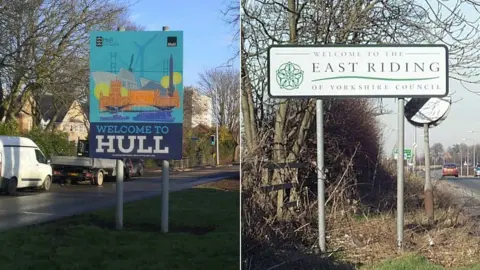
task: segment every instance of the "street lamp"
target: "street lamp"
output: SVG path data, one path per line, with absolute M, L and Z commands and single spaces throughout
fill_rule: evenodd
M 473 160 L 474 158 L 473 165 L 476 166 L 477 159 L 476 156 L 476 143 L 474 139 L 474 155 Z M 468 132 L 473 134 L 474 133 L 480 133 L 480 131 L 468 131 Z
M 217 115 L 215 115 L 215 110 L 213 110 L 214 118 L 216 118 L 216 137 L 215 135 L 216 141 L 216 164 L 218 167 L 219 163 L 219 141 L 220 143 L 219 134 L 219 115 L 218 115 L 220 111 L 218 107 L 217 106 L 219 105 L 218 98 L 218 87 L 217 85 L 214 87 L 215 91 L 214 97 L 215 99 L 215 105 L 214 103 L 215 108 L 217 111 Z
M 467 154 L 466 158 L 467 168 L 467 177 L 469 174 L 469 165 L 468 167 L 469 161 L 469 157 L 468 148 L 468 144 L 467 146 L 467 151 L 466 155 Z M 463 138 L 462 141 L 473 141 L 472 139 L 468 138 Z M 474 156 L 475 154 L 475 146 L 474 148 Z

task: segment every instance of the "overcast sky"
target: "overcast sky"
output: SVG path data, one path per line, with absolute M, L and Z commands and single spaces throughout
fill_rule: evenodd
M 480 96 L 465 89 L 458 81 L 450 80 L 449 85 L 449 90 L 453 103 L 448 116 L 445 121 L 438 126 L 430 129 L 430 146 L 437 142 L 443 144 L 445 149 L 453 144 L 465 142 L 470 145 L 476 143 L 480 144 Z M 390 155 L 396 146 L 398 137 L 397 131 L 397 104 L 395 99 L 385 99 L 384 102 L 393 113 L 379 117 L 380 121 L 385 125 L 384 144 L 384 150 L 385 154 Z M 413 138 L 413 126 L 405 120 L 405 148 L 412 148 Z M 460 11 L 471 21 L 478 19 L 478 13 L 468 5 L 463 5 Z M 417 153 L 424 153 L 423 134 L 423 128 L 417 128 Z M 478 92 L 480 95 L 480 84 L 476 85 L 472 84 L 464 84 L 469 90 Z M 448 5 L 452 6 L 456 1 L 444 2 Z M 479 131 L 476 133 L 469 133 L 469 131 Z M 461 140 L 466 138 L 466 142 Z M 444 16 L 448 15 L 445 12 Z
M 448 116 L 445 121 L 438 126 L 430 129 L 430 146 L 437 142 L 442 143 L 446 149 L 449 146 L 457 143 L 461 143 L 463 139 L 469 139 L 464 143 L 471 144 L 475 142 L 480 144 L 480 96 L 465 90 L 459 82 L 451 80 L 449 85 L 451 96 L 453 103 Z M 384 146 L 385 154 L 390 154 L 396 146 L 398 136 L 396 130 L 398 125 L 397 120 L 397 104 L 395 99 L 385 99 L 384 102 L 394 113 L 378 117 L 383 125 L 385 125 Z M 411 148 L 413 141 L 413 127 L 405 119 L 405 148 Z M 424 131 L 423 128 L 417 128 L 417 142 L 418 146 L 417 153 L 423 153 L 424 147 L 423 141 L 425 137 L 422 137 Z M 480 94 L 480 85 L 473 85 L 469 84 L 469 90 L 477 90 Z M 469 133 L 469 131 L 479 131 L 479 133 Z

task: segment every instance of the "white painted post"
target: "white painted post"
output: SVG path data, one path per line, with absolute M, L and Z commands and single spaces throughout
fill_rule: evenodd
M 124 163 L 122 159 L 120 159 L 116 161 L 116 220 L 116 229 L 119 230 L 123 229 L 123 208 L 124 178 Z M 125 31 L 125 27 L 120 27 L 119 26 L 118 31 Z

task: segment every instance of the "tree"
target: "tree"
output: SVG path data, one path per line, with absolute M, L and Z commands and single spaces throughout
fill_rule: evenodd
M 455 163 L 459 160 L 458 157 L 460 154 L 460 145 L 458 144 L 456 144 L 449 147 L 448 147 L 447 151 L 453 158 L 453 162 Z
M 320 1 L 294 0 L 243 0 L 241 4 L 242 14 L 240 39 L 241 53 L 241 97 L 242 129 L 244 133 L 242 144 L 242 168 L 251 168 L 252 173 L 248 174 L 246 169 L 242 169 L 242 185 L 253 185 L 267 178 L 253 172 L 261 170 L 260 165 L 264 160 L 275 163 L 285 163 L 308 160 L 305 155 L 315 138 L 315 134 L 312 128 L 315 117 L 315 99 L 273 99 L 268 96 L 267 49 L 273 44 L 310 45 L 337 44 L 427 44 L 439 43 L 448 45 L 451 62 L 449 68 L 453 78 L 460 81 L 474 81 L 477 64 L 480 40 L 478 24 L 470 21 L 459 11 L 460 7 L 472 10 L 477 16 L 478 1 L 459 0 L 452 4 L 444 1 L 401 0 L 395 1 L 368 0 L 364 1 L 344 0 Z M 327 125 L 331 121 L 338 121 L 337 130 L 348 130 L 347 123 L 335 118 L 333 108 L 345 101 L 330 99 L 323 102 Z M 365 105 L 370 106 L 373 102 L 376 109 L 365 114 L 367 121 L 374 122 L 376 115 L 384 113 L 381 99 L 365 101 Z M 282 176 L 293 171 L 288 169 L 276 169 L 273 174 L 272 181 L 266 184 L 279 184 L 282 180 Z M 332 145 L 346 139 L 349 133 L 345 132 L 335 138 L 331 138 Z M 355 153 L 356 150 L 342 146 L 342 150 Z M 263 205 L 261 201 L 256 201 L 250 205 Z M 252 195 L 253 200 L 263 200 Z
M 235 54 L 233 56 L 230 60 L 230 61 L 237 58 L 239 56 L 239 52 L 238 43 L 240 35 L 240 26 L 239 28 L 240 20 L 240 1 L 225 0 L 224 5 L 225 5 L 223 10 L 222 11 L 223 17 L 226 23 L 232 26 L 233 36 L 231 45 L 234 47 Z
M 431 147 L 430 149 L 432 157 L 433 157 L 435 163 L 442 159 L 444 153 L 444 149 L 443 144 L 439 143 L 434 143 Z
M 232 68 L 224 68 L 226 69 L 214 68 L 206 71 L 200 74 L 200 80 L 199 84 L 203 92 L 212 98 L 213 104 L 213 113 L 214 121 L 220 125 L 226 127 L 231 134 L 236 145 L 235 157 L 238 156 L 238 149 L 240 142 L 240 121 L 239 117 L 240 113 L 239 99 L 240 90 L 239 71 Z
M 109 0 L 96 0 L 74 1 L 69 0 L 47 1 L 8 1 L 2 0 L 0 4 L 0 46 L 0 117 L 3 121 L 14 120 L 26 101 L 30 99 L 37 100 L 46 93 L 54 94 L 55 98 L 54 107 L 70 106 L 73 100 L 86 101 L 88 94 L 88 77 L 89 33 L 93 30 L 113 30 L 120 24 L 124 24 L 131 30 L 139 27 L 127 20 L 128 5 Z M 32 113 L 35 119 L 34 123 L 38 124 L 42 114 L 36 106 Z

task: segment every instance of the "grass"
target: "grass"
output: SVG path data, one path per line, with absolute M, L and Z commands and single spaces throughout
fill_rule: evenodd
M 239 192 L 207 189 L 191 189 L 172 193 L 170 197 L 171 206 L 170 213 L 170 231 L 167 235 L 160 232 L 161 204 L 160 198 L 156 198 L 125 204 L 124 211 L 124 231 L 113 230 L 114 220 L 114 208 L 89 214 L 77 216 L 41 225 L 7 231 L 0 234 L 0 269 L 68 270 L 73 269 L 85 270 L 136 269 L 239 269 Z
M 413 254 L 407 254 L 407 255 L 390 260 L 373 265 L 367 267 L 363 267 L 360 269 L 365 270 L 407 270 L 411 269 L 422 270 L 441 270 L 446 269 L 439 265 L 434 264 L 430 262 L 424 257 Z M 473 266 L 466 268 L 453 268 L 459 270 L 465 270 L 469 269 L 474 270 L 480 270 L 480 265 L 475 265 L 477 266 Z

